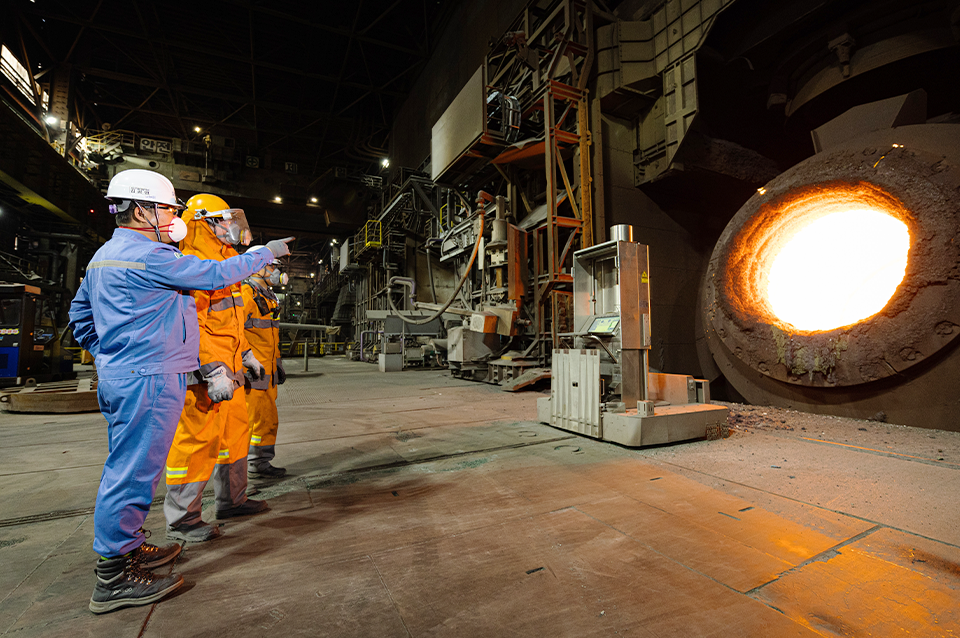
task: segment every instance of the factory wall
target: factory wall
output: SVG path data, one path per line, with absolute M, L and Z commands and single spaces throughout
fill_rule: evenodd
M 702 253 L 702 243 L 634 185 L 633 151 L 636 147 L 636 132 L 634 123 L 608 116 L 602 116 L 601 142 L 603 159 L 604 201 L 606 225 L 628 224 L 634 227 L 634 240 L 649 246 L 652 326 L 652 347 L 649 360 L 651 367 L 664 372 L 701 375 L 699 361 L 696 353 L 694 324 L 699 283 L 712 244 Z
M 418 168 L 430 154 L 431 131 L 432 127 L 480 65 L 489 49 L 489 40 L 500 38 L 527 4 L 527 0 L 477 0 L 462 3 L 452 16 L 431 58 L 426 64 L 396 118 L 390 139 L 390 154 L 392 166 Z

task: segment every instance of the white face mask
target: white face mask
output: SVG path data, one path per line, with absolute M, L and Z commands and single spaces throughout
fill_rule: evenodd
M 188 229 L 187 225 L 180 217 L 174 217 L 170 224 L 164 226 L 160 229 L 165 231 L 171 240 L 175 243 L 179 242 L 186 237 Z

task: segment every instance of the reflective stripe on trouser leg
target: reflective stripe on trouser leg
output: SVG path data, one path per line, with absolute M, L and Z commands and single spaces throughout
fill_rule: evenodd
M 167 493 L 163 506 L 163 510 L 168 527 L 175 527 L 191 525 L 201 522 L 202 494 L 206 481 L 194 483 L 167 485 Z
M 185 401 L 167 461 L 166 481 L 168 485 L 191 483 L 208 480 L 212 472 L 220 446 L 221 424 L 221 405 L 213 403 L 208 397 L 206 384 L 190 384 L 186 391 Z
M 250 427 L 250 449 L 247 457 L 251 468 L 264 466 L 274 458 L 274 445 L 276 441 L 278 428 L 278 417 L 276 405 L 277 389 L 275 385 L 265 390 L 246 389 L 246 404 Z
M 144 541 L 141 529 L 153 499 L 182 408 L 187 386 L 187 374 L 165 374 L 111 380 L 101 379 L 98 386 L 98 398 L 102 412 L 108 423 L 109 452 L 99 486 L 94 517 L 94 551 L 105 557 L 117 557 L 135 549 Z
M 215 465 L 220 444 L 220 406 L 209 400 L 206 383 L 188 385 L 173 443 L 166 460 L 166 474 L 167 494 L 164 505 L 164 511 L 168 526 L 192 524 L 200 521 L 201 511 L 200 495 L 205 487 Z
M 230 401 L 222 402 L 221 407 L 223 425 L 217 463 L 213 473 L 214 491 L 217 509 L 225 509 L 242 505 L 246 499 L 245 493 L 247 485 L 246 462 L 249 440 L 248 418 L 244 393 L 238 390 Z
M 216 510 L 223 510 L 241 506 L 246 501 L 247 475 L 246 459 L 241 459 L 230 464 L 217 464 L 214 470 L 213 482 Z

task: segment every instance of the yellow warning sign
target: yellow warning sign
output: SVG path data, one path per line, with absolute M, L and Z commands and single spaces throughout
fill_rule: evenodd
M 641 283 L 643 284 L 647 284 L 649 283 L 649 279 L 648 275 L 646 271 L 644 271 L 641 276 Z

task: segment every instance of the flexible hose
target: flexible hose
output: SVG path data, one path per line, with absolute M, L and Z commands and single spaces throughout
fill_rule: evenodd
M 430 316 L 419 320 L 406 317 L 402 315 L 400 310 L 396 307 L 389 290 L 387 293 L 387 298 L 391 308 L 404 323 L 419 325 L 424 325 L 431 322 L 441 316 L 457 297 L 468 277 L 471 271 L 479 250 L 483 237 L 485 218 L 484 210 L 481 207 L 479 216 L 480 220 L 480 225 L 477 239 L 468 264 L 456 288 L 446 303 L 438 310 Z
M 426 247 L 427 264 L 428 274 L 430 280 L 432 297 L 432 303 L 437 303 L 437 298 L 435 284 L 432 269 L 432 260 L 429 243 Z

